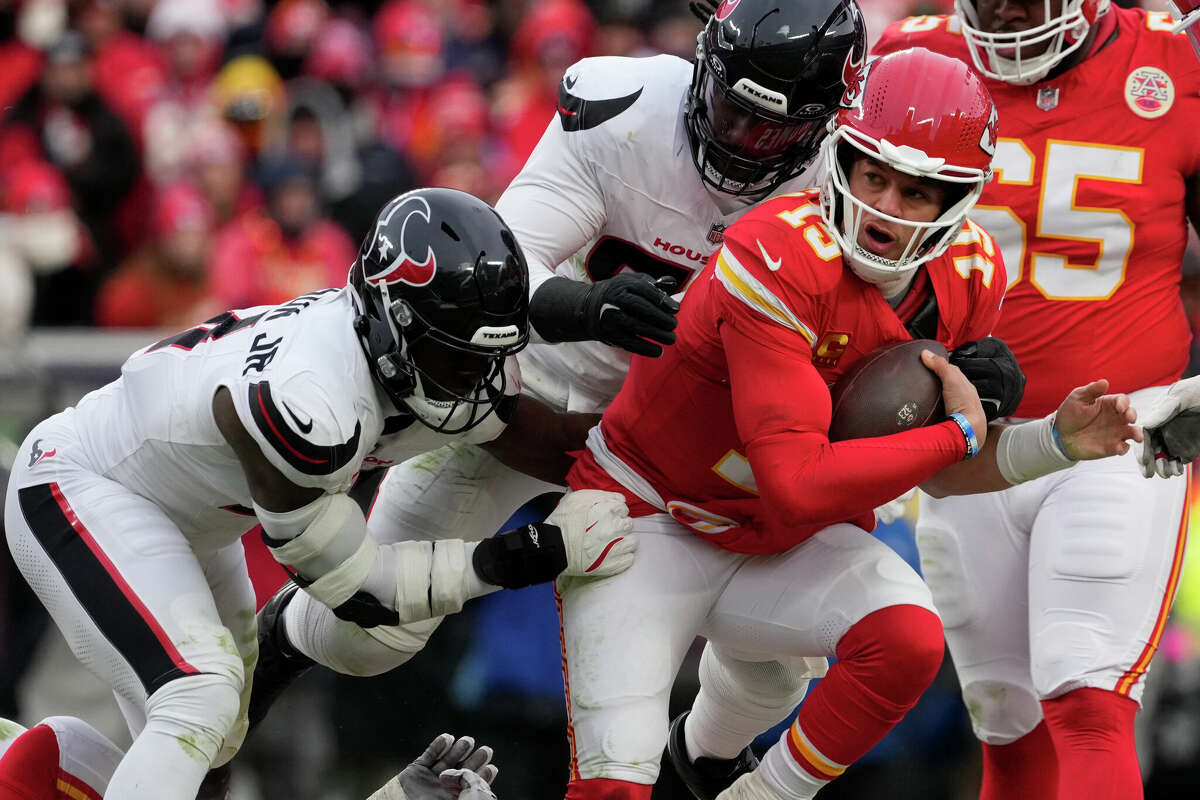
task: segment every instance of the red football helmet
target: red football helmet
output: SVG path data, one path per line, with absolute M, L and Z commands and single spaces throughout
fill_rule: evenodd
M 943 253 L 956 238 L 968 214 L 991 177 L 991 162 L 997 142 L 997 113 L 991 97 L 978 75 L 965 63 L 920 47 L 885 55 L 866 63 L 859 80 L 849 84 L 822 150 L 827 172 L 821 195 L 822 216 L 850 265 L 861 278 L 877 283 L 888 282 Z M 855 159 L 864 155 L 877 160 L 900 172 L 946 182 L 947 188 L 942 214 L 932 222 L 906 221 L 877 211 L 850 193 L 848 176 Z M 884 259 L 857 244 L 867 211 L 876 217 L 916 229 L 899 259 Z
M 1185 32 L 1198 56 L 1200 58 L 1200 30 L 1196 24 L 1200 19 L 1200 0 L 1176 0 L 1167 2 L 1168 9 L 1177 22 L 1173 29 L 1175 33 Z
M 1042 0 L 1044 21 L 1041 25 L 1017 32 L 994 32 L 982 29 L 977 0 L 955 0 L 955 6 L 973 62 L 983 76 L 1015 84 L 1030 84 L 1042 79 L 1052 69 L 1083 44 L 1091 27 L 1110 7 L 1110 0 Z M 1036 52 L 1043 44 L 1046 49 L 1039 54 L 1026 57 L 1023 52 Z

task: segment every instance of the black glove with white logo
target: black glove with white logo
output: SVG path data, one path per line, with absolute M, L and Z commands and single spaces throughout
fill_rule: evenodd
M 995 337 L 990 336 L 962 345 L 954 350 L 949 357 L 949 362 L 960 369 L 977 390 L 986 418 L 989 422 L 998 418 L 1012 415 L 1016 410 L 1023 396 L 1026 380 L 1014 354 L 1004 341 Z
M 624 272 L 604 280 L 589 283 L 556 277 L 545 282 L 535 291 L 530 304 L 530 322 L 546 342 L 600 341 L 643 356 L 656 357 L 662 354 L 662 345 L 674 344 L 679 303 L 670 296 L 678 288 L 674 278 L 665 277 L 654 280 L 645 274 Z

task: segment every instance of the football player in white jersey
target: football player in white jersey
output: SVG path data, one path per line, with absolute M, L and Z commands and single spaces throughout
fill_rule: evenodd
M 819 183 L 814 159 L 847 83 L 864 61 L 866 46 L 861 14 L 853 0 L 819 0 L 799 4 L 777 0 L 725 0 L 709 18 L 693 63 L 668 55 L 645 58 L 601 57 L 585 59 L 568 68 L 559 87 L 557 113 L 525 166 L 497 203 L 529 260 L 533 302 L 531 343 L 520 355 L 524 391 L 560 411 L 598 413 L 608 405 L 625 379 L 631 352 L 654 357 L 673 339 L 675 303 L 645 277 L 683 289 L 722 243 L 722 231 L 762 199 Z M 425 538 L 490 536 L 526 500 L 564 488 L 514 472 L 482 449 L 459 443 L 390 468 L 370 510 L 369 527 L 380 541 L 398 535 Z M 262 631 L 286 634 L 263 642 L 252 716 L 311 660 L 354 674 L 373 674 L 404 662 L 422 647 L 433 625 L 408 626 L 401 636 L 374 629 L 365 636 L 340 635 L 337 647 L 328 642 L 334 628 L 327 611 L 300 593 L 290 602 L 278 595 L 264 611 L 282 617 L 283 624 L 263 624 Z M 733 42 L 713 33 L 725 22 L 755 29 L 757 38 Z
M 502 454 L 554 446 L 552 413 L 529 397 L 518 402 L 519 374 L 513 357 L 529 336 L 527 266 L 511 232 L 493 209 L 470 195 L 444 188 L 402 194 L 385 205 L 351 269 L 349 286 L 308 294 L 284 304 L 231 311 L 136 352 L 123 366 L 120 378 L 36 426 L 22 445 L 7 488 L 5 527 L 12 556 L 83 664 L 112 686 L 136 738 L 109 781 L 106 797 L 193 800 L 210 764 L 228 761 L 241 742 L 256 647 L 253 596 L 239 538 L 256 516 L 273 553 L 311 597 L 356 630 L 428 619 L 457 611 L 466 600 L 493 590 L 549 580 L 561 572 L 600 575 L 628 566 L 633 550 L 626 510 L 617 497 L 575 492 L 547 520 L 478 544 L 456 540 L 379 545 L 367 532 L 363 514 L 347 493 L 359 473 L 459 440 L 490 444 Z

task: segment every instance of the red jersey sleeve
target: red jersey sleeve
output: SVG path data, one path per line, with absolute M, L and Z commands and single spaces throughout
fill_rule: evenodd
M 812 362 L 813 328 L 822 309 L 824 272 L 799 258 L 801 250 L 769 252 L 780 240 L 755 236 L 755 226 L 743 226 L 742 236 L 729 239 L 718 257 L 716 276 L 725 287 L 719 330 L 728 370 L 735 422 L 765 510 L 762 534 L 776 553 L 796 545 L 816 526 L 851 520 L 869 530 L 873 525 L 872 510 L 920 483 L 965 456 L 965 441 L 955 422 L 948 422 L 885 437 L 830 443 L 827 438 L 832 406 L 828 389 Z M 745 244 L 748 237 L 762 253 L 758 256 Z M 806 294 L 805 282 L 814 284 Z

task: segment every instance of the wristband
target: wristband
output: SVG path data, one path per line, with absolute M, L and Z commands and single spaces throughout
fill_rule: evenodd
M 557 526 L 543 522 L 529 524 L 521 528 L 498 534 L 479 543 L 472 555 L 472 564 L 477 575 L 488 583 L 508 589 L 520 588 L 553 580 L 569 565 L 561 531 Z
M 1059 429 L 1057 422 L 1056 415 L 1050 415 L 1051 434 L 1054 444 L 1064 457 L 1071 458 L 1067 450 Z
M 966 454 L 963 460 L 971 459 L 978 454 L 979 450 L 978 439 L 972 426 L 965 416 L 961 413 L 956 412 L 948 415 L 948 419 L 956 423 L 963 434 L 966 444 Z

